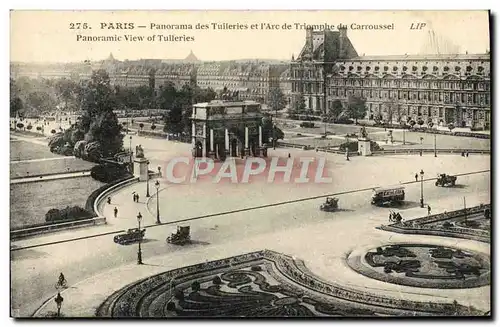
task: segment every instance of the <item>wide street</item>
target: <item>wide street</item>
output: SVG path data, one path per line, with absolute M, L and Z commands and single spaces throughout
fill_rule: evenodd
M 387 222 L 388 210 L 370 206 L 370 191 L 339 195 L 341 211 L 336 213 L 320 212 L 319 207 L 323 198 L 215 216 L 186 222 L 191 227 L 193 246 L 179 247 L 166 244 L 165 239 L 177 224 L 156 226 L 156 192 L 152 181 L 150 185 L 151 198 L 146 202 L 145 183 L 129 185 L 112 195 L 112 205 L 103 205 L 103 211 L 109 222 L 106 226 L 74 230 L 12 242 L 11 261 L 12 306 L 20 316 L 30 315 L 56 292 L 54 285 L 60 272 L 64 273 L 71 287 L 101 273 L 102 283 L 106 283 L 106 271 L 127 264 L 133 264 L 136 259 L 137 244 L 123 246 L 113 243 L 113 234 L 64 242 L 60 241 L 138 226 L 136 216 L 139 210 L 143 216 L 143 225 L 155 227 L 147 228 L 146 239 L 143 243 L 144 270 L 154 264 L 153 256 L 174 256 L 172 263 L 204 261 L 220 257 L 221 252 L 216 249 L 227 248 L 243 253 L 259 247 L 279 250 L 305 260 L 306 264 L 316 273 L 331 280 L 377 289 L 381 287 L 381 283 L 359 276 L 342 265 L 345 254 L 362 245 L 389 242 L 395 239 L 422 239 L 421 237 L 407 236 L 379 231 L 375 227 Z M 418 157 L 413 156 L 353 157 L 348 163 L 343 156 L 327 154 L 328 173 L 332 178 L 333 184 L 269 184 L 257 181 L 253 183 L 235 185 L 200 182 L 194 185 L 167 185 L 166 179 L 160 179 L 160 215 L 163 223 L 263 205 L 340 192 L 408 182 L 413 182 L 405 185 L 407 205 L 400 211 L 405 219 L 425 215 L 427 210 L 419 208 L 420 182 L 414 182 L 414 174 L 423 168 L 427 178 L 433 178 L 440 172 L 456 174 L 490 170 L 489 156 L 472 155 L 468 158 L 452 155 L 428 156 Z M 424 200 L 437 212 L 462 208 L 464 196 L 470 206 L 490 201 L 490 172 L 458 177 L 458 185 L 454 188 L 442 188 L 434 186 L 434 181 L 424 182 Z M 147 139 L 133 135 L 132 147 L 141 143 L 153 169 L 157 166 L 165 167 L 167 159 L 180 155 L 189 155 L 191 145 L 156 139 Z M 384 289 L 410 294 L 434 294 L 467 302 L 482 308 L 487 306 L 489 299 L 484 296 L 489 287 L 465 290 L 434 291 L 383 284 Z M 448 244 L 456 244 L 489 253 L 489 245 L 465 240 L 445 239 Z M 269 155 L 286 157 L 290 152 L 291 157 L 325 155 L 296 150 L 271 150 Z M 140 203 L 131 202 L 133 190 L 141 195 Z M 21 249 L 20 248 L 50 242 L 56 242 L 51 245 Z M 118 218 L 113 218 L 112 211 L 115 206 L 119 209 Z M 443 238 L 425 237 L 442 243 Z M 123 145 L 129 146 L 127 136 Z

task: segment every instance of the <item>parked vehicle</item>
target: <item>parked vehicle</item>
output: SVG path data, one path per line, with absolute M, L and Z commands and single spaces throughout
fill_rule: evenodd
M 179 245 L 183 245 L 190 242 L 191 241 L 190 234 L 190 226 L 177 226 L 177 230 L 176 233 L 172 233 L 167 239 L 167 243 L 169 243 Z
M 114 238 L 114 242 L 122 245 L 131 243 L 136 242 L 143 239 L 145 235 L 145 229 L 139 230 L 138 228 L 134 228 L 132 229 L 128 229 L 125 233 L 117 235 Z
M 374 192 L 372 196 L 371 204 L 375 205 L 380 206 L 388 204 L 391 205 L 395 204 L 399 204 L 405 200 L 405 194 L 404 187 L 400 186 L 395 187 L 379 188 L 374 189 Z
M 320 206 L 320 210 L 330 212 L 336 211 L 338 208 L 338 198 L 333 198 L 327 197 L 326 200 L 326 202 Z
M 315 126 L 314 122 L 302 122 L 299 126 L 303 128 L 314 128 Z
M 443 186 L 441 187 L 448 186 L 455 186 L 457 178 L 456 176 L 453 176 L 445 174 L 439 174 L 438 178 L 435 183 L 436 186 Z

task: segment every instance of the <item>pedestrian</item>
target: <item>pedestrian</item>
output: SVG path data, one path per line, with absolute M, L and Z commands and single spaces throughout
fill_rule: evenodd
M 137 194 L 133 193 L 133 202 L 137 202 L 136 199 L 136 195 Z
M 431 213 L 431 208 L 429 204 L 427 207 L 428 215 L 432 214 Z
M 418 172 L 417 174 L 416 172 L 415 177 L 416 182 L 418 182 Z
M 116 206 L 114 209 L 114 217 L 117 218 L 117 216 L 118 210 Z
M 111 197 L 108 197 L 107 199 L 107 203 L 110 204 L 111 204 Z
M 288 158 L 291 158 L 291 154 L 289 152 L 288 154 Z
M 469 157 L 469 152 L 467 150 L 466 155 L 466 157 Z
M 139 200 L 139 194 L 136 194 L 136 201 L 138 204 Z

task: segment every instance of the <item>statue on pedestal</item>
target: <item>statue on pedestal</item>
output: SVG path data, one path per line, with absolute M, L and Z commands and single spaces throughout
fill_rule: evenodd
M 364 126 L 360 128 L 359 138 L 362 139 L 366 139 L 367 137 L 367 133 L 365 128 Z
M 144 151 L 141 145 L 137 145 L 135 151 L 136 149 L 136 152 L 135 157 L 138 158 L 144 158 Z

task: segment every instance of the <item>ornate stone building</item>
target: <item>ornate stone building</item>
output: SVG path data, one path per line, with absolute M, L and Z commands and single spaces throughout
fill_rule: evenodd
M 304 98 L 305 110 L 310 109 L 319 114 L 331 108 L 335 100 L 341 101 L 345 108 L 348 96 L 353 95 L 366 99 L 366 119 L 374 119 L 382 117 L 384 121 L 422 120 L 426 123 L 431 121 L 436 124 L 454 123 L 456 126 L 489 128 L 491 123 L 490 110 L 491 106 L 490 89 L 490 54 L 409 55 L 395 56 L 358 56 L 344 30 L 337 32 L 325 31 L 319 32 L 308 30 L 306 34 L 306 42 L 298 58 L 291 63 L 291 81 L 295 107 L 300 106 L 300 98 Z
M 192 148 L 194 157 L 209 157 L 222 160 L 229 156 L 233 157 L 249 155 L 254 156 L 265 155 L 265 150 L 262 138 L 262 122 L 261 105 L 253 101 L 225 102 L 227 101 L 214 100 L 208 103 L 200 103 L 193 105 L 192 122 Z
M 297 58 L 292 58 L 290 69 L 290 74 L 292 103 L 291 110 L 302 109 L 323 112 L 326 106 L 326 92 L 328 80 L 327 77 L 332 71 L 334 64 L 337 60 L 344 59 L 354 58 L 358 56 L 355 50 L 347 36 L 347 30 L 333 31 L 328 30 L 320 31 L 315 31 L 307 28 L 305 44 Z M 305 106 L 301 108 L 301 101 Z
M 459 54 L 453 55 L 394 56 L 374 57 L 362 57 L 347 61 L 338 61 L 334 66 L 335 73 L 329 76 L 328 95 L 328 107 L 331 108 L 333 100 L 338 99 L 345 103 L 350 94 L 366 98 L 367 113 L 366 118 L 371 119 L 381 116 L 383 120 L 394 122 L 422 119 L 426 123 L 431 121 L 435 124 L 444 124 L 453 123 L 457 126 L 464 127 L 489 127 L 490 121 L 490 64 L 489 55 L 480 55 Z
M 154 71 L 155 87 L 157 89 L 166 83 L 170 82 L 174 84 L 177 89 L 181 89 L 185 84 L 192 87 L 196 86 L 197 70 L 197 66 L 193 64 L 162 64 L 160 68 L 159 68 Z
M 232 92 L 238 92 L 240 100 L 252 100 L 264 103 L 268 101 L 270 89 L 279 87 L 280 75 L 288 66 L 284 64 L 272 64 L 256 61 L 241 62 L 231 61 L 226 62 L 217 62 L 205 63 L 198 68 L 197 75 L 197 85 L 201 88 L 213 88 L 217 93 L 225 88 Z

